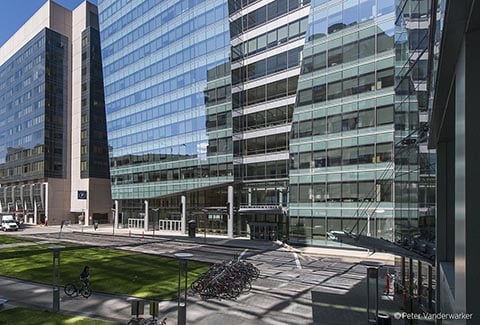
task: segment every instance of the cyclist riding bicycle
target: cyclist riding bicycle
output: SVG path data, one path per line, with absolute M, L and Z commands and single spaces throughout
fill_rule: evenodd
M 89 268 L 88 266 L 85 266 L 83 270 L 80 275 L 80 280 L 86 288 L 87 287 L 88 287 L 90 275 Z

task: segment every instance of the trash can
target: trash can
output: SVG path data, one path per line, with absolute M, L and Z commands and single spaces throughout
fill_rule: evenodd
M 196 221 L 194 220 L 190 220 L 188 223 L 188 236 L 192 238 L 195 238 L 196 234 Z
M 377 322 L 378 325 L 390 325 L 392 324 L 391 319 L 392 318 L 388 315 L 379 313 L 378 315 Z

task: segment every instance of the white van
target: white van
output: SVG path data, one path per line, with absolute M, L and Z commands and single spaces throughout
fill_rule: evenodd
M 1 225 L 1 229 L 4 231 L 10 230 L 14 231 L 18 231 L 18 226 L 15 220 L 13 215 L 3 215 L 2 218 Z

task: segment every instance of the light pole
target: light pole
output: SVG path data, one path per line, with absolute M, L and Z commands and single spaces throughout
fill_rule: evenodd
M 63 246 L 50 246 L 47 248 L 53 252 L 53 276 L 52 280 L 53 292 L 52 291 L 53 299 L 53 309 L 52 307 L 53 312 L 58 312 L 60 309 L 60 296 L 59 292 L 60 270 L 60 251 L 64 248 L 66 247 Z
M 367 210 L 367 236 L 371 237 L 371 229 L 370 224 L 371 216 L 376 213 L 382 214 L 386 211 L 383 209 L 374 209 L 370 214 Z M 376 217 L 375 220 L 376 222 Z
M 178 307 L 177 325 L 186 325 L 186 317 L 187 295 L 187 291 L 188 269 L 188 258 L 191 258 L 193 255 L 189 253 L 177 253 L 173 254 L 179 259 L 179 265 L 178 284 L 177 288 L 178 300 L 177 309 Z M 182 274 L 183 276 L 184 286 L 184 291 L 183 295 L 181 294 L 182 284 L 181 286 Z

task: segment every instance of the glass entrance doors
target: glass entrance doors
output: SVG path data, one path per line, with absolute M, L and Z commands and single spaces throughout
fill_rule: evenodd
M 278 225 L 275 223 L 259 223 L 254 222 L 250 223 L 250 238 L 256 240 L 263 240 L 274 241 L 278 239 Z

